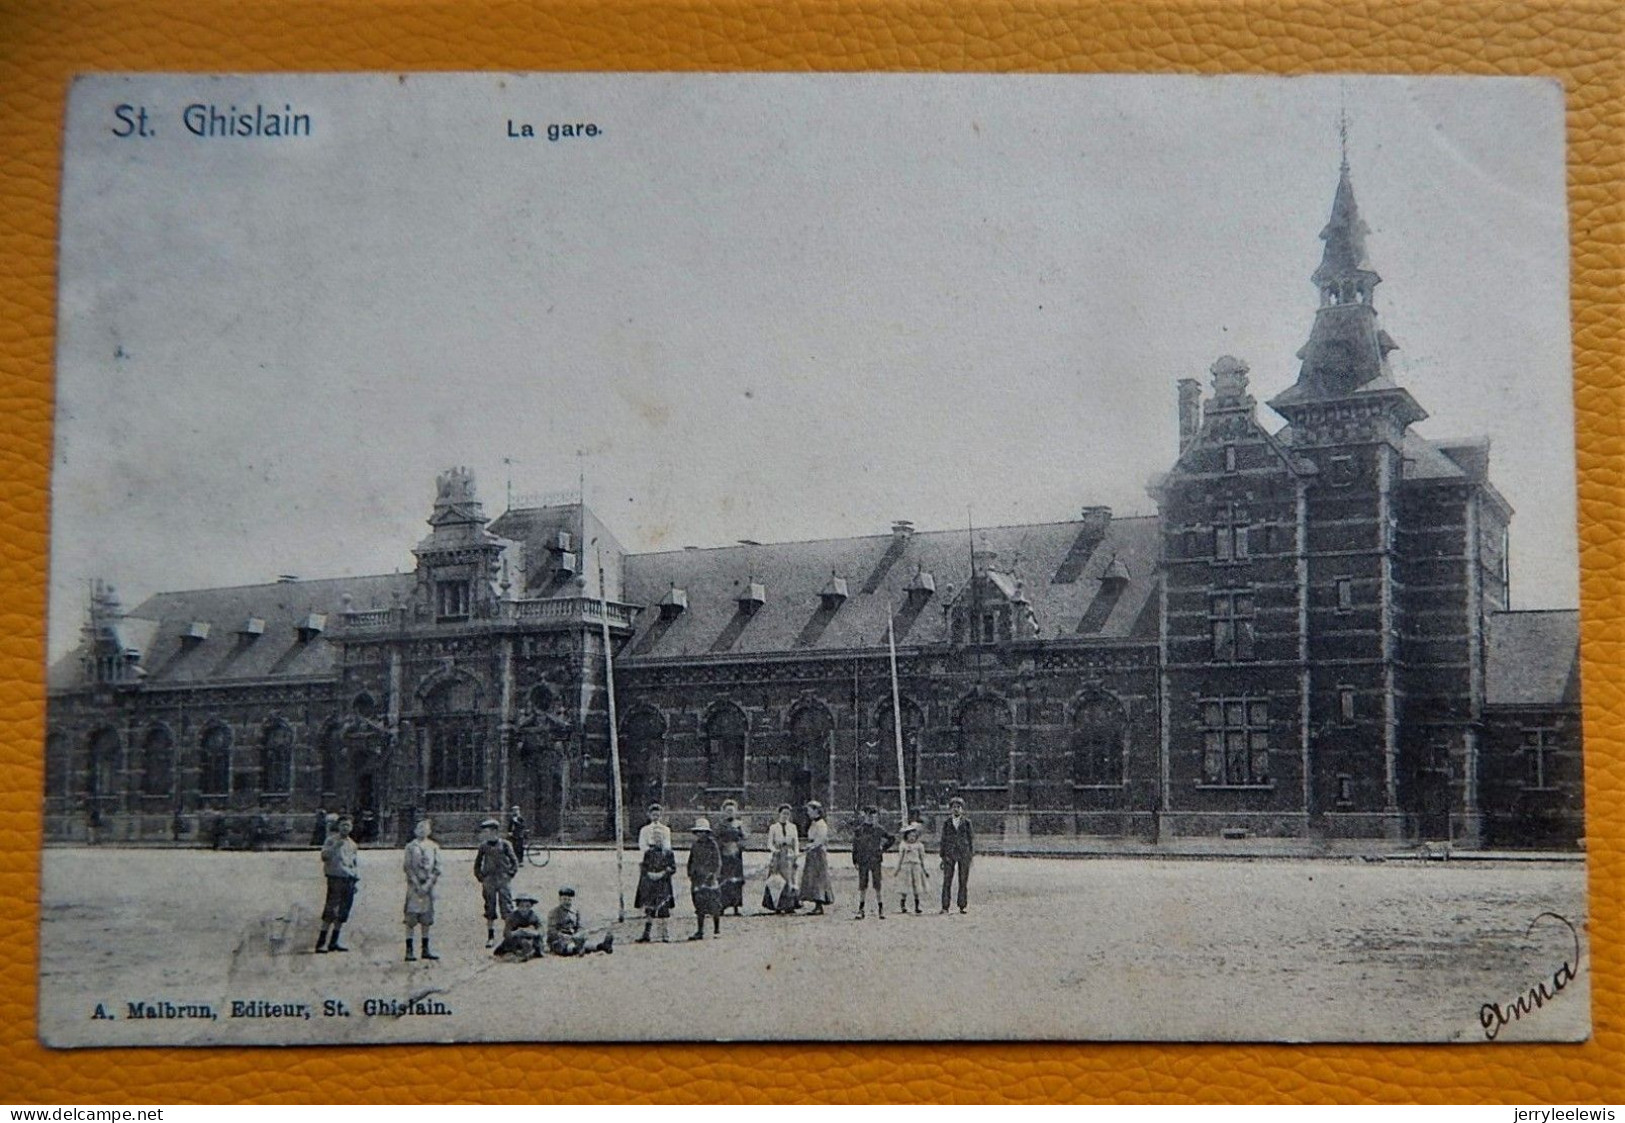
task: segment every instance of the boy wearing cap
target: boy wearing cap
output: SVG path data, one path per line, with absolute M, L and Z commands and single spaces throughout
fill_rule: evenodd
M 508 816 L 508 837 L 515 852 L 517 859 L 522 862 L 524 858 L 528 841 L 528 826 L 519 806 L 515 805 L 511 809 Z
M 322 924 L 315 949 L 317 953 L 349 951 L 340 942 L 340 932 L 350 913 L 359 879 L 359 863 L 357 845 L 351 840 L 352 822 L 348 817 L 339 819 L 323 845 L 321 853 L 327 889 L 322 915 Z
M 884 853 L 897 840 L 877 824 L 878 809 L 872 805 L 863 809 L 863 821 L 855 830 L 852 846 L 852 858 L 858 871 L 859 885 L 859 907 L 853 920 L 865 919 L 866 899 L 869 883 L 873 882 L 879 919 L 885 918 L 882 888 L 882 866 Z
M 974 851 L 973 834 L 969 819 L 965 815 L 965 807 L 963 798 L 955 797 L 950 802 L 950 817 L 943 822 L 940 839 L 939 856 L 944 881 L 941 894 L 941 914 L 948 914 L 951 900 L 951 887 L 956 869 L 958 876 L 957 906 L 961 915 L 967 912 L 967 882 Z
M 613 954 L 613 931 L 607 931 L 595 937 L 583 932 L 580 915 L 576 908 L 574 887 L 566 885 L 559 890 L 559 903 L 548 915 L 546 931 L 546 947 L 554 955 L 570 957 L 599 952 Z
M 406 893 L 403 914 L 405 929 L 405 960 L 410 962 L 418 958 L 414 951 L 414 928 L 422 928 L 422 959 L 429 960 L 439 959 L 431 950 L 429 935 L 434 919 L 435 889 L 442 871 L 440 847 L 430 836 L 432 824 L 429 819 L 422 819 L 414 826 L 414 839 L 405 846 L 403 865 L 406 882 Z
M 509 842 L 500 837 L 501 824 L 495 818 L 488 818 L 481 823 L 481 842 L 474 861 L 474 876 L 481 882 L 487 931 L 487 948 L 496 946 L 495 925 L 498 919 L 506 920 L 514 906 L 511 883 L 518 870 L 518 858 Z
M 707 818 L 699 817 L 693 825 L 694 838 L 689 851 L 687 866 L 687 874 L 691 884 L 691 896 L 696 912 L 697 928 L 690 940 L 704 940 L 704 920 L 709 916 L 713 920 L 714 934 L 720 935 L 721 899 L 720 887 L 721 855 Z
M 544 942 L 542 922 L 534 908 L 538 899 L 526 893 L 515 897 L 513 902 L 514 906 L 504 921 L 504 936 L 494 953 L 495 957 L 510 962 L 524 962 L 541 957 L 544 952 Z

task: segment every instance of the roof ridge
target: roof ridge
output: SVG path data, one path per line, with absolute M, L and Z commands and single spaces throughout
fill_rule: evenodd
M 860 541 L 869 539 L 888 540 L 895 536 L 890 531 L 866 534 L 766 541 L 750 544 L 739 542 L 706 546 L 687 546 L 670 549 L 626 552 L 628 559 L 726 550 L 765 549 L 787 546 L 799 546 L 819 543 Z M 1081 525 L 1084 519 L 1059 519 L 1039 522 L 1009 523 L 975 527 L 976 532 L 1025 530 L 1042 527 Z M 967 528 L 948 528 L 931 530 L 913 530 L 912 538 L 967 534 Z M 1117 515 L 1113 514 L 1111 523 L 1155 521 L 1161 516 L 1154 514 Z
M 339 582 L 408 577 L 413 574 L 396 572 L 389 574 L 372 574 L 322 578 L 303 578 L 292 581 L 255 582 L 236 585 L 215 585 L 187 588 L 160 590 L 149 594 L 136 604 L 136 608 L 160 597 L 190 596 L 205 593 L 227 593 L 253 589 L 296 588 L 305 588 L 318 584 L 330 584 Z M 133 608 L 125 614 L 134 613 Z

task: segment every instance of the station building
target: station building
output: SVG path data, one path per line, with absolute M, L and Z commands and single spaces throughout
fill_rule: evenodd
M 1179 454 L 1152 486 L 1156 515 L 1125 518 L 1093 505 L 1060 522 L 932 533 L 898 521 L 888 532 L 849 538 L 632 554 L 583 502 L 520 505 L 488 519 L 467 470 L 443 472 L 408 573 L 162 593 L 126 609 L 109 586 L 97 587 L 79 650 L 51 669 L 46 765 L 48 838 L 204 842 L 247 820 L 268 838 L 305 836 L 318 809 L 350 811 L 379 842 L 398 843 L 425 812 L 449 841 L 470 840 L 480 819 L 517 804 L 543 837 L 583 841 L 611 837 L 610 666 L 629 831 L 654 799 L 680 824 L 736 798 L 761 831 L 779 804 L 822 800 L 838 827 L 866 803 L 935 821 L 955 794 L 965 799 L 986 847 L 1063 848 L 1114 840 L 1290 838 L 1311 847 L 1447 840 L 1460 847 L 1575 847 L 1584 839 L 1577 612 L 1510 610 L 1507 538 L 1513 510 L 1493 484 L 1486 440 L 1431 441 L 1413 428 L 1428 414 L 1393 377 L 1362 223 L 1345 163 L 1312 282 L 1318 297 L 1296 381 L 1259 404 L 1245 363 L 1227 356 L 1212 363 L 1208 388 L 1189 378 L 1169 387 Z

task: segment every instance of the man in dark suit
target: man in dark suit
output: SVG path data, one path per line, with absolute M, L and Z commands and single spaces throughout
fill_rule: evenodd
M 958 884 L 957 905 L 961 915 L 967 911 L 967 883 L 974 850 L 973 833 L 970 821 L 965 815 L 963 798 L 955 797 L 950 801 L 950 816 L 942 825 L 939 848 L 942 876 L 941 914 L 949 913 L 951 896 L 950 892 L 955 870 L 958 870 Z

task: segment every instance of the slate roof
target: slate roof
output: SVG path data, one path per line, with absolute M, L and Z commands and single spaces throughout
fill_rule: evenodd
M 1579 613 L 1572 610 L 1497 612 L 1487 617 L 1486 704 L 1494 706 L 1570 706 L 1579 704 Z
M 1404 435 L 1402 447 L 1404 479 L 1449 479 L 1460 480 L 1468 478 L 1460 463 L 1447 453 L 1443 447 L 1412 431 L 1407 429 Z
M 156 594 L 127 612 L 118 626 L 123 647 L 139 651 L 144 683 L 153 684 L 225 682 L 332 675 L 335 650 L 324 633 L 304 640 L 297 628 L 312 613 L 325 615 L 328 630 L 336 626 L 347 593 L 356 609 L 389 607 L 392 590 L 407 596 L 415 583 L 414 573 L 276 582 L 276 583 Z M 69 689 L 83 681 L 78 651 L 58 661 L 51 669 L 49 684 L 52 689 Z M 264 621 L 264 633 L 252 638 L 238 633 L 250 616 Z M 208 623 L 208 636 L 200 641 L 184 638 L 195 622 Z
M 686 550 L 627 556 L 624 601 L 641 606 L 656 606 L 674 586 L 687 594 L 688 610 L 667 619 L 653 609 L 639 614 L 634 638 L 625 651 L 626 659 L 852 649 L 886 644 L 888 608 L 898 621 L 900 645 L 940 642 L 945 636 L 944 603 L 966 587 L 971 568 L 969 531 L 959 530 Z M 975 530 L 976 550 L 997 553 L 989 568 L 1003 579 L 1020 580 L 1041 628 L 1040 637 L 1155 638 L 1154 586 L 1159 537 L 1155 516 L 1096 521 L 1074 521 Z M 910 605 L 907 587 L 922 568 L 934 578 L 935 594 L 922 607 Z M 849 597 L 831 612 L 820 595 L 832 576 L 847 579 Z M 738 598 L 752 579 L 765 587 L 765 602 L 751 614 L 741 609 Z M 1100 581 L 1114 558 L 1128 571 L 1128 583 Z

